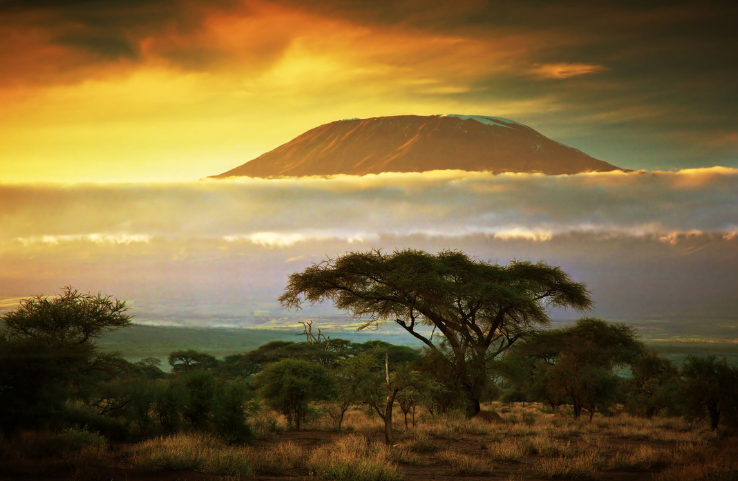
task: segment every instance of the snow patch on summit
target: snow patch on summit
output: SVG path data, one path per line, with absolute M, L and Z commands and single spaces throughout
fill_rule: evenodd
M 506 128 L 513 129 L 513 126 L 522 126 L 522 124 L 512 120 L 506 118 L 485 116 L 473 115 L 444 114 L 440 117 L 454 117 L 463 120 L 471 119 L 479 122 L 483 124 L 488 125 L 497 126 Z

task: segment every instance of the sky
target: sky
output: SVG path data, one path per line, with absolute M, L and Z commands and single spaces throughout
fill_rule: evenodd
M 589 314 L 637 325 L 649 338 L 738 341 L 738 86 L 738 6 L 728 2 L 421 1 L 163 0 L 0 0 L 0 313 L 13 309 L 24 296 L 56 294 L 65 285 L 128 300 L 137 323 L 242 327 L 294 316 L 336 315 L 329 305 L 288 313 L 276 303 L 289 274 L 341 253 L 374 249 L 461 250 L 481 260 L 504 263 L 517 259 L 556 264 L 589 288 L 596 305 Z M 565 175 L 472 173 L 457 171 L 322 178 L 202 180 L 235 167 L 319 125 L 341 119 L 410 114 L 490 115 L 517 120 L 554 139 L 630 171 Z M 554 318 L 573 320 L 579 313 L 553 311 Z
M 503 116 L 527 124 L 547 136 L 619 166 L 632 169 L 655 170 L 738 165 L 738 34 L 733 26 L 738 10 L 734 2 L 624 1 L 533 1 L 303 0 L 217 0 L 206 2 L 185 0 L 0 0 L 0 182 L 160 182 L 197 180 L 236 167 L 318 125 L 345 118 L 409 114 L 457 114 Z

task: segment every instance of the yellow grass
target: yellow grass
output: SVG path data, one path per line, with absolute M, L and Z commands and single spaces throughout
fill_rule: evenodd
M 600 461 L 595 453 L 587 453 L 571 458 L 546 458 L 542 459 L 534 465 L 534 471 L 541 476 L 551 478 L 565 478 L 587 480 L 597 479 Z
M 361 435 L 349 435 L 338 440 L 334 443 L 320 447 L 312 451 L 308 461 L 308 467 L 310 474 L 326 480 L 365 481 L 394 481 L 402 478 L 401 472 L 393 461 L 389 448 L 376 442 L 370 442 Z
M 491 474 L 493 470 L 493 466 L 492 461 L 452 450 L 444 450 L 436 454 L 437 459 L 451 467 L 454 474 L 463 475 L 480 475 Z
M 611 417 L 596 414 L 593 421 L 574 420 L 564 412 L 545 412 L 540 405 L 494 405 L 486 407 L 501 413 L 503 420 L 497 423 L 466 419 L 458 413 L 432 416 L 425 414 L 418 417 L 418 426 L 406 429 L 398 411 L 395 420 L 395 446 L 385 447 L 382 420 L 364 409 L 354 407 L 346 413 L 343 432 L 334 434 L 334 440 L 317 446 L 306 447 L 289 440 L 279 441 L 286 426 L 281 416 L 263 411 L 257 420 L 252 420 L 252 427 L 261 427 L 269 442 L 255 447 L 235 447 L 223 445 L 206 436 L 181 435 L 140 443 L 130 448 L 130 462 L 141 470 L 193 470 L 235 479 L 256 475 L 285 476 L 313 476 L 319 479 L 370 481 L 396 481 L 416 466 L 437 466 L 459 476 L 484 476 L 496 473 L 496 464 L 516 464 L 515 473 L 520 479 L 537 478 L 597 479 L 607 472 L 637 472 L 660 481 L 711 479 L 718 481 L 733 479 L 734 469 L 707 455 L 725 442 L 702 424 L 692 424 L 679 419 L 657 418 L 652 420 L 637 418 L 622 413 Z M 308 426 L 313 429 L 334 431 L 333 424 L 317 420 Z M 469 450 L 471 443 L 477 446 L 474 451 Z M 737 441 L 733 453 L 738 456 Z M 104 445 L 99 454 L 104 459 Z M 80 471 L 80 480 L 87 474 Z

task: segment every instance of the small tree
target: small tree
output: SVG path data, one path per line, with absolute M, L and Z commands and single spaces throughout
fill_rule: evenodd
M 261 396 L 271 408 L 285 415 L 290 423 L 300 430 L 309 412 L 309 402 L 329 399 L 333 390 L 333 380 L 326 369 L 319 365 L 300 360 L 284 359 L 278 362 L 268 365 L 254 380 L 254 384 Z
M 632 377 L 626 384 L 625 388 L 627 393 L 625 407 L 629 413 L 650 419 L 664 410 L 673 410 L 681 386 L 678 369 L 667 359 L 661 358 L 656 351 L 645 351 L 630 363 Z
M 191 350 L 180 350 L 172 352 L 168 357 L 168 362 L 174 372 L 184 372 L 197 369 L 208 370 L 216 369 L 219 365 L 218 360 L 213 356 L 209 354 L 189 349 Z
M 115 300 L 111 296 L 100 294 L 84 294 L 68 286 L 62 289 L 62 295 L 54 297 L 38 296 L 22 300 L 18 308 L 3 315 L 2 320 L 9 340 L 31 339 L 52 346 L 70 347 L 86 344 L 105 333 L 129 325 L 131 316 L 127 315 L 128 308 L 124 301 Z
M 100 354 L 93 341 L 105 333 L 129 325 L 130 320 L 125 303 L 102 294 L 84 294 L 66 286 L 57 297 L 38 296 L 22 300 L 18 308 L 3 315 L 0 319 L 0 384 L 3 388 L 0 394 L 0 428 L 8 432 L 20 427 L 32 427 L 58 421 L 66 401 L 72 393 L 74 386 L 85 386 L 84 378 L 116 364 L 114 356 Z
M 181 392 L 184 394 L 182 402 L 182 414 L 185 420 L 189 423 L 191 427 L 197 430 L 204 430 L 208 424 L 214 406 L 215 384 L 215 380 L 212 373 L 202 370 L 193 370 L 184 373 L 174 381 L 182 386 Z
M 696 418 L 709 417 L 711 429 L 717 429 L 722 418 L 727 416 L 732 425 L 738 421 L 738 369 L 729 365 L 724 358 L 720 359 L 710 356 L 702 358 L 689 356 L 682 367 L 682 375 L 685 381 L 684 392 L 684 398 L 689 414 Z
M 361 402 L 361 392 L 362 386 L 365 381 L 366 374 L 363 369 L 357 369 L 356 361 L 352 358 L 341 361 L 338 367 L 331 372 L 334 379 L 335 391 L 327 407 L 327 414 L 333 421 L 337 429 L 341 430 L 345 414 L 349 407 L 353 405 Z
M 614 368 L 626 365 L 643 350 L 643 346 L 636 338 L 632 328 L 621 324 L 610 324 L 597 318 L 585 318 L 566 328 L 552 330 L 541 333 L 520 347 L 521 352 L 550 365 L 538 372 L 544 382 L 545 398 L 551 404 L 563 403 L 572 405 L 575 418 L 579 418 L 584 408 L 589 412 L 591 420 L 597 408 L 606 408 L 615 401 L 619 379 L 613 372 Z M 530 386 L 541 385 L 534 380 Z
M 351 370 L 361 381 L 358 394 L 361 401 L 380 417 L 384 423 L 385 441 L 388 445 L 394 444 L 393 425 L 393 408 L 399 394 L 421 384 L 422 375 L 416 371 L 413 371 L 407 359 L 402 362 L 404 351 L 402 347 L 388 345 L 391 347 L 383 349 L 380 345 L 347 361 L 346 368 Z M 395 360 L 391 354 L 396 354 Z
M 215 434 L 227 443 L 234 444 L 242 444 L 249 443 L 253 437 L 250 427 L 247 423 L 246 406 L 250 396 L 249 390 L 245 381 L 238 379 L 233 381 L 217 383 L 215 391 L 214 408 L 212 412 L 212 424 Z

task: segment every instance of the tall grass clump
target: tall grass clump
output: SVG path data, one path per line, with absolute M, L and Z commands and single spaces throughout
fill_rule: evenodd
M 594 480 L 598 479 L 598 458 L 595 453 L 588 453 L 572 458 L 542 458 L 534 467 L 534 471 L 540 476 L 550 478 L 566 478 L 584 480 Z
M 303 447 L 291 441 L 281 442 L 268 448 L 262 449 L 256 449 L 252 448 L 247 451 L 247 455 L 252 462 L 257 473 L 261 474 L 276 475 L 283 475 L 292 470 L 300 469 L 304 469 L 306 453 Z
M 167 437 L 162 437 L 149 440 L 138 444 L 132 447 L 130 453 L 130 461 L 135 467 L 147 472 L 155 472 L 163 470 L 198 470 L 204 465 L 206 458 L 206 452 L 212 447 L 212 440 L 201 436 L 180 434 Z
M 378 443 L 370 443 L 364 437 L 356 435 L 350 435 L 337 440 L 334 444 L 323 446 L 314 450 L 308 461 L 308 468 L 311 475 L 316 475 L 319 479 L 341 481 L 393 481 L 402 479 L 402 475 L 398 467 L 392 460 L 389 448 Z
M 673 450 L 668 449 L 659 449 L 646 445 L 642 445 L 628 452 L 619 452 L 612 458 L 611 463 L 612 467 L 616 468 L 646 471 L 663 468 L 672 463 L 675 459 L 675 454 Z
M 451 450 L 447 450 L 438 453 L 437 456 L 441 461 L 450 466 L 455 474 L 462 475 L 486 475 L 492 473 L 493 467 L 490 461 L 473 456 Z

